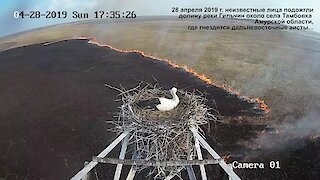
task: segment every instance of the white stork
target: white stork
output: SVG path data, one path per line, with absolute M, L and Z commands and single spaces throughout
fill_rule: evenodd
M 165 97 L 160 97 L 156 99 L 152 99 L 138 102 L 139 107 L 152 108 L 156 109 L 155 108 L 160 111 L 169 111 L 174 109 L 179 103 L 179 98 L 176 93 L 177 93 L 177 88 L 174 87 L 170 89 L 170 92 L 172 96 L 172 99 L 164 98 Z

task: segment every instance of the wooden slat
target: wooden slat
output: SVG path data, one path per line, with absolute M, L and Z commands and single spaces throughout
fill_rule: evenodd
M 188 165 L 190 166 L 185 167 L 187 168 L 187 172 L 190 180 L 197 180 L 195 174 L 194 170 L 193 170 L 192 166 Z
M 129 135 L 127 135 L 123 140 L 120 153 L 119 158 L 119 159 L 123 159 L 125 158 L 125 154 L 127 149 L 129 137 Z M 119 180 L 120 178 L 123 164 L 117 164 L 116 170 L 115 171 L 114 180 Z
M 137 171 L 136 170 L 134 166 L 132 166 L 130 170 L 126 179 L 127 180 L 133 180 Z
M 210 164 L 218 164 L 219 161 L 214 159 L 202 160 L 185 160 L 169 161 L 165 161 L 145 160 L 139 160 L 125 159 L 107 158 L 93 157 L 93 162 L 104 163 L 115 164 L 132 165 L 141 166 L 139 165 L 148 166 L 183 166 L 198 165 L 205 164 L 203 165 Z
M 87 174 L 82 177 L 82 180 L 90 180 L 91 173 L 89 171 Z M 84 167 L 88 165 L 90 163 L 86 161 L 85 160 Z
M 195 142 L 195 147 L 197 152 L 198 160 L 203 160 L 202 154 L 199 142 L 200 141 L 196 138 L 194 138 Z M 207 180 L 207 177 L 205 167 L 204 165 L 200 165 L 200 168 L 202 180 Z
M 204 148 L 211 154 L 213 158 L 218 160 L 219 164 L 232 180 L 241 180 L 238 176 L 225 162 L 211 147 L 203 138 L 201 135 L 200 137 L 200 135 L 195 127 L 190 127 L 191 132 L 193 133 L 194 137 L 198 139 Z

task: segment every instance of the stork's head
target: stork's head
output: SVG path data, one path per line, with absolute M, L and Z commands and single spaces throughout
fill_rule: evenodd
M 175 87 L 171 88 L 170 92 L 173 94 L 176 94 L 177 90 L 177 89 L 178 88 Z

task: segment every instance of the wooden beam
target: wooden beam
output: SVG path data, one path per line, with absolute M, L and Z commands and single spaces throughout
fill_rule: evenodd
M 122 141 L 121 151 L 120 152 L 119 159 L 123 159 L 125 158 L 125 154 L 127 149 L 129 137 L 129 135 L 127 135 Z M 117 164 L 117 165 L 114 176 L 114 180 L 119 180 L 120 178 L 123 164 Z
M 204 148 L 211 154 L 214 159 L 218 160 L 219 164 L 232 180 L 241 180 L 238 176 L 225 162 L 211 147 L 198 132 L 196 128 L 194 127 L 190 127 L 190 131 L 193 133 L 194 137 L 198 139 Z
M 197 152 L 198 160 L 203 160 L 202 154 L 199 142 L 200 141 L 196 138 L 194 138 L 195 142 L 195 147 Z M 200 168 L 202 180 L 207 180 L 206 172 L 205 167 L 203 164 L 199 166 L 201 167 Z
M 220 162 L 219 161 L 214 159 L 200 160 L 187 160 L 167 161 L 160 161 L 150 160 L 146 160 L 140 159 L 142 160 L 123 159 L 111 158 L 107 158 L 93 157 L 93 162 L 103 163 L 116 164 L 131 165 L 142 166 L 140 165 L 147 166 L 183 166 L 194 165 L 198 165 L 205 164 L 203 165 L 210 164 L 217 164 Z
M 233 171 L 233 167 L 231 163 L 227 165 L 230 167 Z M 229 180 L 233 180 L 230 178 L 229 176 Z
M 91 173 L 90 172 L 88 173 L 84 176 L 83 175 L 82 180 L 90 180 Z M 86 161 L 85 160 L 84 167 L 88 165 L 89 163 L 90 162 Z
M 195 172 L 194 171 L 192 165 L 187 165 L 186 167 L 188 175 L 190 180 L 196 180 Z M 191 150 L 189 142 L 190 144 L 191 142 L 191 134 L 192 133 L 188 132 L 188 137 L 187 135 L 188 141 L 187 139 L 188 144 L 187 146 L 188 150 L 187 159 L 189 160 L 193 160 L 193 157 L 191 155 Z
M 128 134 L 129 132 L 127 131 L 125 132 L 124 132 L 120 135 L 106 148 L 96 157 L 103 158 L 115 147 L 115 146 L 121 142 L 123 138 L 125 138 Z M 95 167 L 98 163 L 99 162 L 91 161 L 90 163 L 81 170 L 74 176 L 70 179 L 73 180 L 79 180 Z
M 193 170 L 192 166 L 188 165 L 190 166 L 186 166 L 188 175 L 190 180 L 197 180 L 195 174 L 194 170 Z
M 127 180 L 133 180 L 135 176 L 136 172 L 136 170 L 135 166 L 132 166 L 130 170 L 126 179 Z

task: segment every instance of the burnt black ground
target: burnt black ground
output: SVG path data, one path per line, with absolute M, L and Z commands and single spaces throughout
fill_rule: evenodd
M 165 62 L 158 61 L 147 58 L 137 53 L 121 53 L 110 49 L 87 43 L 87 40 L 68 40 L 46 46 L 39 44 L 7 50 L 0 53 L 0 166 L 0 176 L 9 179 L 68 179 L 83 167 L 83 162 L 98 154 L 114 139 L 115 135 L 107 132 L 106 119 L 110 119 L 117 110 L 119 103 L 114 101 L 118 92 L 104 87 L 105 83 L 115 86 L 122 85 L 127 88 L 135 87 L 140 81 L 155 83 L 155 78 L 165 89 L 174 86 L 181 89 L 191 90 L 196 89 L 207 93 L 208 100 L 215 100 L 217 108 L 222 116 L 253 116 L 260 112 L 252 109 L 256 104 L 251 104 L 229 94 L 225 90 L 206 84 L 191 74 L 179 69 L 170 66 Z M 208 141 L 223 155 L 240 147 L 235 143 L 240 139 L 250 139 L 254 134 L 254 130 L 264 128 L 259 126 L 218 125 L 217 129 L 209 134 Z M 113 169 L 99 164 L 99 174 L 107 179 L 112 177 Z M 215 174 L 217 170 L 212 170 L 209 174 Z M 209 102 L 208 105 L 215 107 L 214 103 Z

